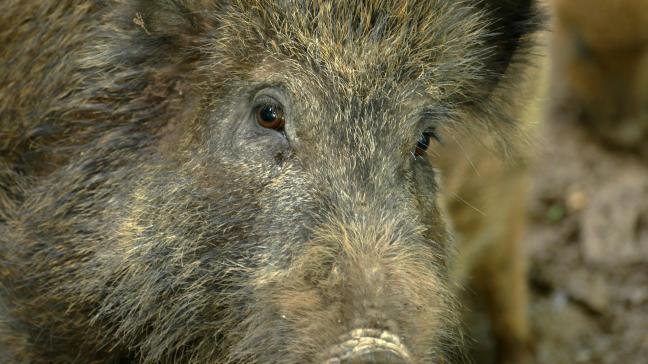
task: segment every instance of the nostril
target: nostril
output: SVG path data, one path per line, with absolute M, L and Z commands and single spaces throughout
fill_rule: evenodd
M 356 329 L 342 336 L 340 343 L 330 348 L 326 355 L 329 359 L 324 362 L 327 364 L 406 364 L 411 363 L 408 351 L 401 341 L 399 337 L 389 332 L 375 329 Z
M 341 364 L 406 364 L 408 363 L 404 358 L 397 354 L 391 351 L 385 350 L 376 350 L 341 360 Z

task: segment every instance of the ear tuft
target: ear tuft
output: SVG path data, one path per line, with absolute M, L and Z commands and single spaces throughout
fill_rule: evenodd
M 219 2 L 212 0 L 140 0 L 124 3 L 114 7 L 108 16 L 113 19 L 106 20 L 105 38 L 113 45 L 109 48 L 114 52 L 108 56 L 113 61 L 122 64 L 140 64 L 187 63 L 181 58 L 195 57 L 205 39 L 207 33 L 217 27 L 216 15 Z M 118 25 L 116 30 L 113 25 Z
M 165 36 L 186 34 L 191 32 L 197 25 L 197 20 L 192 12 L 187 6 L 187 2 L 183 1 L 163 0 L 143 0 L 138 2 L 135 8 L 135 15 L 133 19 L 134 23 L 142 28 L 147 34 Z
M 544 21 L 541 10 L 539 8 L 536 0 L 485 0 L 480 2 L 478 6 L 482 8 L 488 13 L 491 18 L 489 27 L 492 35 L 491 40 L 493 43 L 494 53 L 490 62 L 490 69 L 497 75 L 501 75 L 505 73 L 512 60 L 514 55 L 529 49 L 530 41 L 527 36 L 539 30 Z

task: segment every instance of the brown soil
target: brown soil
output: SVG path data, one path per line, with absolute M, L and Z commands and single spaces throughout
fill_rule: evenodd
M 530 208 L 530 219 L 525 241 L 530 262 L 529 276 L 532 292 L 531 313 L 536 341 L 536 363 L 648 363 L 648 161 L 627 152 L 607 148 L 589 135 L 582 124 L 573 121 L 575 113 L 568 106 L 554 107 L 541 129 L 537 159 L 534 168 L 534 183 Z

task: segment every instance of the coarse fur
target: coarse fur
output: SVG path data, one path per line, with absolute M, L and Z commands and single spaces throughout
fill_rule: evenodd
M 415 144 L 425 130 L 485 129 L 505 139 L 516 138 L 516 123 L 509 110 L 516 76 L 521 67 L 513 56 L 529 50 L 527 35 L 537 22 L 532 1 L 365 1 L 325 2 L 252 0 L 26 1 L 9 0 L 0 3 L 0 199 L 0 358 L 3 362 L 56 363 L 122 362 L 163 363 L 301 363 L 325 360 L 342 335 L 356 328 L 388 329 L 401 337 L 414 363 L 443 362 L 462 347 L 457 305 L 448 275 L 454 244 L 438 201 L 434 169 L 426 158 L 414 156 Z M 254 122 L 254 107 L 269 99 L 284 105 L 287 122 L 282 132 L 262 128 Z

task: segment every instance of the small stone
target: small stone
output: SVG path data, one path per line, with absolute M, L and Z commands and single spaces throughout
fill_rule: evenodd
M 566 201 L 567 207 L 570 211 L 577 212 L 581 211 L 587 206 L 588 200 L 587 196 L 581 191 L 574 191 L 569 194 Z
M 554 311 L 559 312 L 563 310 L 566 306 L 568 302 L 568 299 L 567 294 L 563 291 L 556 291 L 553 296 L 552 302 L 554 310 Z
M 584 210 L 582 231 L 583 241 L 583 255 L 587 262 L 612 266 L 620 264 L 630 264 L 644 261 L 648 255 L 648 238 L 644 238 L 642 223 L 642 216 L 648 213 L 648 175 L 634 172 L 618 176 L 601 187 Z
M 584 349 L 579 351 L 578 351 L 576 355 L 576 362 L 581 363 L 587 363 L 591 362 L 592 358 L 592 352 L 589 350 Z
M 571 273 L 568 281 L 567 288 L 571 297 L 587 307 L 591 310 L 598 313 L 605 313 L 609 306 L 610 300 L 609 293 L 609 289 L 604 276 L 585 270 L 578 270 Z

